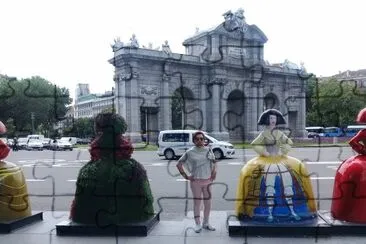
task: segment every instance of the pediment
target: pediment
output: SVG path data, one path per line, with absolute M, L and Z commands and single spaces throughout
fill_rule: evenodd
M 194 36 L 187 39 L 182 43 L 185 44 L 192 44 L 203 37 L 206 36 L 211 35 L 209 36 L 216 35 L 222 35 L 227 37 L 231 39 L 243 40 L 248 41 L 253 41 L 258 42 L 262 44 L 267 43 L 268 39 L 264 33 L 255 25 L 249 25 L 245 26 L 247 27 L 245 31 L 238 29 L 230 31 L 224 26 L 224 22 L 223 22 L 215 28 L 213 28 L 209 30 L 198 33 Z
M 218 26 L 218 27 L 211 31 L 210 30 L 210 34 L 217 34 L 215 33 L 222 35 L 235 39 L 240 39 L 238 40 L 244 39 L 250 41 L 257 41 L 264 44 L 268 41 L 268 39 L 264 33 L 255 25 L 247 25 L 247 27 L 245 31 L 238 29 L 230 31 L 225 28 L 224 23 L 223 23 Z

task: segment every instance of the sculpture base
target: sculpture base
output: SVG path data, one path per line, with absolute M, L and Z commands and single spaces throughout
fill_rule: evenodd
M 9 233 L 17 229 L 33 223 L 38 221 L 42 221 L 43 219 L 43 212 L 33 211 L 32 210 L 32 215 L 25 217 L 9 221 L 4 222 L 0 222 L 0 233 Z
M 311 236 L 328 235 L 330 226 L 326 221 L 321 218 L 317 216 L 316 218 L 302 221 L 301 222 L 275 223 L 257 222 L 249 220 L 240 220 L 232 215 L 228 220 L 229 236 L 285 236 L 290 237 Z
M 334 219 L 329 211 L 326 211 L 322 210 L 324 211 L 319 211 L 319 217 L 320 217 L 330 225 L 331 225 L 331 234 L 334 235 L 366 235 L 366 223 L 356 223 L 338 220 Z
M 99 226 L 95 225 L 87 224 L 76 223 L 68 220 L 60 223 L 56 225 L 56 231 L 57 235 L 64 236 L 84 236 L 97 235 L 101 236 L 105 235 L 122 236 L 147 236 L 152 229 L 160 220 L 159 212 L 147 220 L 139 222 L 127 223 L 119 225 Z

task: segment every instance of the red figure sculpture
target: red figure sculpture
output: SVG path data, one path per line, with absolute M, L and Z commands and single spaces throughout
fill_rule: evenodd
M 351 157 L 343 162 L 339 167 L 336 173 L 333 191 L 333 196 L 331 210 L 332 217 L 339 220 L 358 223 L 366 223 L 366 129 L 363 129 L 356 134 L 349 142 L 349 144 L 359 155 Z M 356 121 L 360 124 L 366 124 L 366 107 L 359 112 Z
M 0 142 L 0 160 L 5 159 L 8 155 L 10 151 L 10 149 L 1 139 Z M 5 125 L 0 121 L 0 134 L 6 133 L 7 130 L 6 129 Z

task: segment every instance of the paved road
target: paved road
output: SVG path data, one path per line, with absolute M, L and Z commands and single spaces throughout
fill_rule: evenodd
M 28 190 L 31 197 L 31 202 L 33 210 L 52 210 L 67 211 L 69 207 L 75 192 L 75 183 L 79 169 L 89 160 L 89 154 L 86 149 L 69 152 L 35 151 L 24 151 L 12 152 L 7 160 L 18 164 L 22 166 L 27 180 Z M 187 196 L 192 198 L 188 183 L 178 175 L 175 165 L 176 161 L 169 161 L 158 157 L 154 151 L 134 152 L 133 157 L 144 165 L 147 171 L 154 196 L 156 209 L 163 209 L 162 218 L 171 219 L 184 215 L 185 211 L 192 211 L 192 201 L 186 200 Z M 290 155 L 304 160 L 311 175 L 314 192 L 317 198 L 320 209 L 330 209 L 334 175 L 340 162 L 354 154 L 349 147 L 340 148 L 333 147 L 331 148 L 294 148 Z M 253 150 L 238 150 L 234 158 L 220 160 L 217 178 L 212 190 L 213 200 L 212 210 L 233 210 L 236 186 L 240 170 L 246 161 L 257 155 Z

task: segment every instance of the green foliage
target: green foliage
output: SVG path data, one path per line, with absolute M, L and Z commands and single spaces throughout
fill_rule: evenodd
M 73 136 L 81 138 L 87 138 L 92 137 L 95 135 L 94 130 L 94 118 L 81 118 L 77 119 L 74 119 L 72 124 L 64 129 L 64 136 Z
M 336 126 L 341 127 L 356 123 L 355 119 L 358 113 L 365 105 L 366 99 L 365 95 L 357 92 L 357 87 L 354 81 L 348 81 L 340 82 L 331 78 L 330 80 L 322 81 L 315 84 L 312 89 L 311 103 L 310 108 L 307 113 L 307 126 Z
M 7 136 L 11 138 L 12 137 L 16 136 L 16 128 L 14 124 L 14 119 L 10 118 L 8 120 L 7 119 L 5 123 L 7 130 Z
M 80 169 L 76 184 L 75 207 L 72 212 L 74 212 L 73 221 L 81 223 L 92 224 L 112 225 L 126 223 L 126 222 L 143 221 L 151 217 L 154 213 L 154 209 L 153 204 L 154 200 L 148 179 L 145 172 L 146 172 L 142 165 L 133 159 L 117 160 L 112 157 L 108 157 L 95 161 L 91 161 L 85 165 Z M 114 213 L 112 214 L 100 214 L 100 209 L 105 209 Z M 103 197 L 99 197 L 102 196 L 114 196 L 113 198 Z M 98 221 L 94 217 L 99 214 Z
M 306 112 L 310 112 L 313 108 L 312 98 L 314 98 L 316 94 L 315 93 L 316 90 L 315 90 L 317 83 L 316 77 L 312 76 L 310 78 L 306 80 L 306 91 L 305 89 L 306 97 Z
M 34 126 L 38 133 L 42 133 L 47 134 L 56 122 L 62 120 L 65 115 L 67 110 L 66 106 L 72 102 L 69 93 L 68 89 L 58 87 L 50 82 L 38 76 L 19 80 L 18 79 L 0 75 L 0 110 L 1 112 L 0 119 L 6 121 L 12 118 L 12 122 L 7 124 L 9 127 L 11 123 L 15 127 L 11 131 L 12 134 L 27 134 L 32 132 L 32 119 L 31 114 L 34 113 Z

